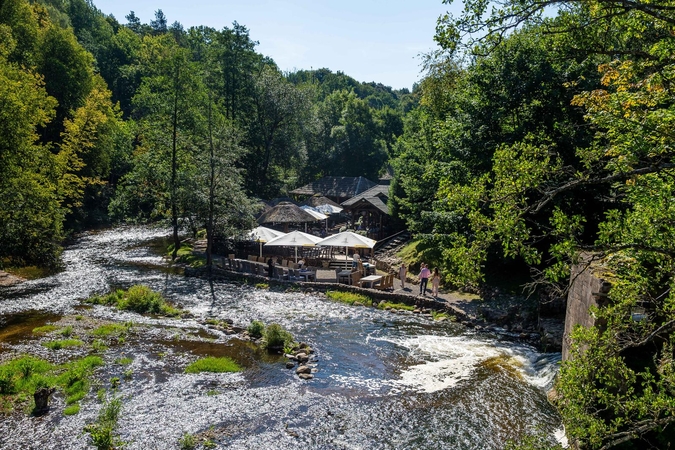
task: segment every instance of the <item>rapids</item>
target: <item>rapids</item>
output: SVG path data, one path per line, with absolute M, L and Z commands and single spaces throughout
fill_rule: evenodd
M 12 353 L 47 353 L 30 337 L 30 328 L 65 315 L 82 314 L 96 318 L 149 325 L 143 336 L 134 340 L 132 350 L 112 347 L 103 355 L 107 364 L 95 373 L 102 386 L 121 371 L 112 362 L 124 355 L 133 358 L 131 378 L 120 383 L 116 393 L 124 400 L 117 430 L 127 449 L 177 449 L 182 435 L 208 433 L 220 448 L 259 449 L 497 449 L 526 432 L 542 432 L 552 437 L 561 429 L 560 417 L 545 399 L 553 380 L 561 354 L 543 354 L 530 347 L 500 340 L 497 336 L 476 333 L 452 322 L 435 322 L 421 316 L 339 304 L 313 294 L 272 292 L 234 284 L 185 277 L 168 267 L 156 250 L 168 235 L 167 229 L 128 227 L 83 234 L 64 251 L 65 271 L 46 278 L 0 290 L 0 361 Z M 94 420 L 101 406 L 94 391 L 82 400 L 79 415 L 63 416 L 64 398 L 55 394 L 50 413 L 42 417 L 15 414 L 0 420 L 0 449 L 92 449 L 83 427 Z M 313 380 L 303 381 L 285 367 L 283 358 L 254 349 L 251 345 L 199 324 L 205 318 L 232 319 L 235 326 L 246 328 L 252 319 L 280 323 L 300 341 L 310 344 L 316 351 L 318 371 Z M 133 284 L 146 284 L 196 316 L 192 319 L 160 319 L 100 306 L 83 309 L 81 299 Z M 182 369 L 199 355 L 228 355 L 246 369 L 234 374 L 185 374 Z

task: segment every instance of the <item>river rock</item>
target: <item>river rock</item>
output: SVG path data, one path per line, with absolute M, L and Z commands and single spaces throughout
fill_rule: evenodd
M 287 361 L 289 362 L 286 362 L 286 367 L 287 369 L 291 369 L 295 367 L 295 363 L 291 361 Z
M 353 304 L 353 306 L 360 307 L 364 306 L 364 304 L 362 302 L 356 301 Z
M 307 380 L 314 378 L 314 376 L 310 373 L 301 373 L 297 376 L 302 379 Z
M 303 352 L 300 352 L 295 355 L 295 358 L 301 363 L 307 362 L 309 359 L 308 355 L 307 354 Z
M 296 374 L 310 374 L 311 372 L 311 367 L 304 365 L 300 365 L 296 370 Z
M 421 310 L 419 309 L 415 309 L 414 311 L 413 309 L 413 314 L 420 314 L 421 312 Z

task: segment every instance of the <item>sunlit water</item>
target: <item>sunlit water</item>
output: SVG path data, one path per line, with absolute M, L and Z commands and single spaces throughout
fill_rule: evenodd
M 51 314 L 76 314 L 82 298 L 139 283 L 149 285 L 194 314 L 196 319 L 155 319 L 99 306 L 87 311 L 89 316 L 154 325 L 136 345 L 132 355 L 111 349 L 104 357 L 108 363 L 121 356 L 133 356 L 133 377 L 119 386 L 118 393 L 125 400 L 117 431 L 128 449 L 176 449 L 183 433 L 199 434 L 211 429 L 214 441 L 222 448 L 245 449 L 323 448 L 328 449 L 497 449 L 526 432 L 543 431 L 552 437 L 560 428 L 560 419 L 546 400 L 546 391 L 551 385 L 561 355 L 540 353 L 531 348 L 470 331 L 452 322 L 435 323 L 424 317 L 342 305 L 311 294 L 263 292 L 252 287 L 188 278 L 166 269 L 164 261 L 151 250 L 151 245 L 168 234 L 165 230 L 138 227 L 85 234 L 64 252 L 66 271 L 45 279 L 32 281 L 0 291 L 0 325 L 4 326 L 18 314 L 33 310 Z M 304 382 L 284 366 L 284 359 L 257 350 L 221 333 L 215 342 L 181 340 L 171 345 L 171 333 L 203 333 L 199 320 L 208 317 L 233 319 L 235 326 L 246 327 L 252 319 L 280 323 L 300 341 L 309 343 L 317 352 L 315 379 Z M 79 415 L 63 417 L 63 398 L 55 397 L 50 414 L 39 418 L 29 416 L 7 419 L 0 423 L 0 448 L 89 449 L 89 438 L 81 429 L 95 418 L 101 404 L 91 394 L 82 401 Z M 183 374 L 181 369 L 200 354 L 229 355 L 247 369 L 237 374 Z M 35 345 L 7 340 L 2 347 L 35 352 Z M 96 373 L 102 381 L 118 374 L 110 363 Z

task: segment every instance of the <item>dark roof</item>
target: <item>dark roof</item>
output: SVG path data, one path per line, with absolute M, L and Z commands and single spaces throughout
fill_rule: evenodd
M 340 198 L 350 198 L 364 192 L 377 184 L 363 177 L 325 177 L 289 192 L 295 195 L 310 195 L 321 194 L 325 196 Z
M 317 220 L 316 218 L 297 206 L 289 202 L 281 202 L 260 216 L 258 219 L 259 224 L 276 222 L 277 223 L 291 223 L 312 222 Z
M 369 205 L 388 215 L 389 215 L 389 210 L 387 204 L 389 193 L 389 185 L 376 185 L 370 189 L 341 203 L 342 206 L 348 209 L 357 209 L 360 207 L 364 207 L 368 208 Z
M 314 207 L 323 205 L 327 204 L 332 206 L 339 207 L 339 204 L 328 198 L 324 196 L 318 195 L 320 194 L 315 194 L 315 195 L 306 200 L 303 204 L 309 206 Z

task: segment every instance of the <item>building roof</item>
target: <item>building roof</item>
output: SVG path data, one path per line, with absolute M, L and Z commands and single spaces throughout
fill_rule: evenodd
M 377 184 L 363 177 L 325 177 L 289 192 L 295 195 L 310 195 L 321 194 L 328 197 L 345 198 L 350 198 L 366 191 Z
M 368 209 L 374 207 L 385 214 L 389 215 L 389 210 L 387 204 L 389 193 L 389 185 L 375 185 L 374 187 L 341 203 L 342 206 L 348 209 L 359 209 L 364 207 Z

